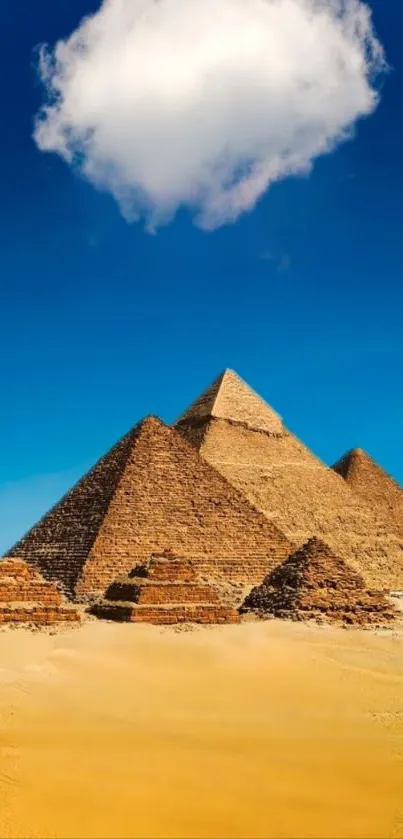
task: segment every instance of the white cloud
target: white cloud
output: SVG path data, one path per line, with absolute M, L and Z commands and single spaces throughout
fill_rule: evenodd
M 182 205 L 195 212 L 198 225 L 209 229 L 234 219 L 252 208 L 273 182 L 293 174 L 308 172 L 314 159 L 348 136 L 357 119 L 371 113 L 378 103 L 373 78 L 384 66 L 383 50 L 373 31 L 369 8 L 359 0 L 106 0 L 96 14 L 84 20 L 67 41 L 59 41 L 53 49 L 41 48 L 40 71 L 48 99 L 37 119 L 34 136 L 40 150 L 57 152 L 95 185 L 112 193 L 128 219 L 145 218 L 150 229 L 168 221 Z

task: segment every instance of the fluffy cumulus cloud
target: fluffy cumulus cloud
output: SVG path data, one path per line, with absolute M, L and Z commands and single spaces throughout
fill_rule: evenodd
M 274 181 L 308 171 L 316 157 L 327 152 L 350 134 L 356 120 L 371 113 L 377 105 L 375 79 L 384 66 L 383 50 L 375 35 L 368 6 L 359 0 L 105 0 L 97 13 L 83 20 L 72 36 L 40 51 L 39 71 L 46 90 L 44 106 L 37 117 L 34 136 L 39 149 L 58 153 L 95 185 L 113 194 L 127 219 L 144 219 L 150 229 L 170 220 L 181 205 L 190 208 L 200 226 L 210 229 L 233 220 L 252 208 Z

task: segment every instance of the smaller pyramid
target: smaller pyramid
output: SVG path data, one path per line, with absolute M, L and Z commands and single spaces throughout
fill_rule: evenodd
M 177 558 L 167 551 L 166 555 L 151 556 L 148 561 L 139 565 L 128 575 L 119 578 L 110 585 L 101 601 L 93 605 L 90 612 L 101 618 L 120 621 L 137 622 L 145 622 L 154 624 L 201 623 L 235 623 L 239 621 L 239 615 L 236 609 L 223 602 L 218 587 L 200 580 L 191 559 Z
M 388 623 L 396 618 L 395 610 L 388 602 L 382 592 L 367 589 L 363 577 L 355 571 L 342 559 L 337 556 L 327 545 L 314 536 L 267 576 L 262 584 L 252 589 L 243 604 L 242 611 L 255 611 L 261 615 L 268 614 L 278 617 L 296 620 L 316 619 L 359 625 Z
M 226 369 L 213 383 L 206 391 L 201 394 L 179 419 L 176 424 L 178 428 L 188 425 L 192 426 L 198 423 L 204 423 L 207 418 L 221 419 L 253 429 L 273 434 L 281 434 L 283 430 L 282 419 L 240 376 L 230 369 Z
M 403 491 L 399 484 L 362 449 L 356 448 L 346 453 L 332 468 L 337 473 L 345 480 L 349 487 L 378 512 L 389 526 L 390 530 L 403 538 Z
M 38 572 L 33 569 L 21 559 L 14 558 L 0 560 L 0 624 L 22 624 L 27 623 L 39 626 L 79 620 L 79 613 L 73 608 L 63 603 L 59 592 L 53 584 L 45 581 Z

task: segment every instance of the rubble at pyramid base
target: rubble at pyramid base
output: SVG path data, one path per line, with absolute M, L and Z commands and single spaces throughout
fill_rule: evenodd
M 92 614 L 102 619 L 122 622 L 145 623 L 160 625 L 191 624 L 231 624 L 240 622 L 240 617 L 236 609 L 219 605 L 191 604 L 175 604 L 167 606 L 141 606 L 123 602 L 119 603 L 105 602 L 92 607 Z
M 241 612 L 253 612 L 261 617 L 268 616 L 296 620 L 312 620 L 361 626 L 369 625 L 384 626 L 396 620 L 397 614 L 395 609 L 384 596 L 383 592 L 367 589 L 363 578 L 332 552 L 328 546 L 316 538 L 312 538 L 299 550 L 293 554 L 267 577 L 260 586 L 254 588 L 244 601 Z
M 0 608 L 0 625 L 19 624 L 23 624 L 31 626 L 51 626 L 55 624 L 78 622 L 80 618 L 79 614 L 74 610 L 67 608 L 52 609 L 48 607 L 36 607 L 31 604 L 24 604 L 24 606 L 6 606 Z
M 52 625 L 57 623 L 76 622 L 80 620 L 80 616 L 77 610 L 71 606 L 62 602 L 61 596 L 52 583 L 47 582 L 34 570 L 23 561 L 18 559 L 5 559 L 0 561 L 0 624 L 26 624 L 40 626 Z
M 372 625 L 380 627 L 395 621 L 397 616 L 392 606 L 386 608 L 384 603 L 380 602 L 377 592 L 368 592 L 363 600 L 349 603 L 345 601 L 338 602 L 329 602 L 329 599 L 320 592 L 316 603 L 300 601 L 290 608 L 286 608 L 280 592 L 268 588 L 264 606 L 256 607 L 256 616 L 261 617 L 270 616 L 285 620 L 322 622 L 327 623 L 338 623 L 361 626 Z

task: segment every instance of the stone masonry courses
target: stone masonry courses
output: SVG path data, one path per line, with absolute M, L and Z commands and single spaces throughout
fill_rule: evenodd
M 119 442 L 73 488 L 8 554 L 21 557 L 58 585 L 72 600 L 93 603 L 103 596 L 114 581 L 154 555 L 170 554 L 192 561 L 202 574 L 216 581 L 235 582 L 249 587 L 261 581 L 267 572 L 289 554 L 293 546 L 276 524 L 270 521 L 218 472 L 175 430 L 154 417 L 147 417 Z
M 361 449 L 356 448 L 344 455 L 332 468 L 337 473 L 345 480 L 351 490 L 359 495 L 365 503 L 376 505 L 376 509 L 388 526 L 399 538 L 403 541 L 403 490 L 398 483 L 365 452 Z
M 74 622 L 80 619 L 79 613 L 68 604 L 63 603 L 61 595 L 53 584 L 44 580 L 38 572 L 21 559 L 14 558 L 0 560 L 0 624 L 33 624 L 40 626 L 55 624 L 61 622 Z
M 214 467 L 298 547 L 314 535 L 320 537 L 343 559 L 364 576 L 369 586 L 386 590 L 403 590 L 403 543 L 388 519 L 382 515 L 382 506 L 369 489 L 365 496 L 352 490 L 347 481 L 327 466 L 284 426 L 282 419 L 233 371 L 227 370 L 180 417 L 175 427 L 199 452 L 203 459 Z
M 118 579 L 110 585 L 102 599 L 92 607 L 92 613 L 100 617 L 118 621 L 147 622 L 159 624 L 168 624 L 188 622 L 195 623 L 235 623 L 239 621 L 239 612 L 221 596 L 219 586 L 200 577 L 200 567 L 192 560 L 177 558 L 168 552 L 161 556 L 153 556 L 147 561 L 135 567 L 131 573 Z
M 364 626 L 368 624 L 383 625 L 394 621 L 398 614 L 382 592 L 367 589 L 363 577 L 352 569 L 329 548 L 326 544 L 314 537 L 269 574 L 262 583 L 249 593 L 242 607 L 242 611 L 255 611 L 261 616 L 268 615 L 296 620 L 319 619 L 329 622 L 339 622 L 353 625 Z

